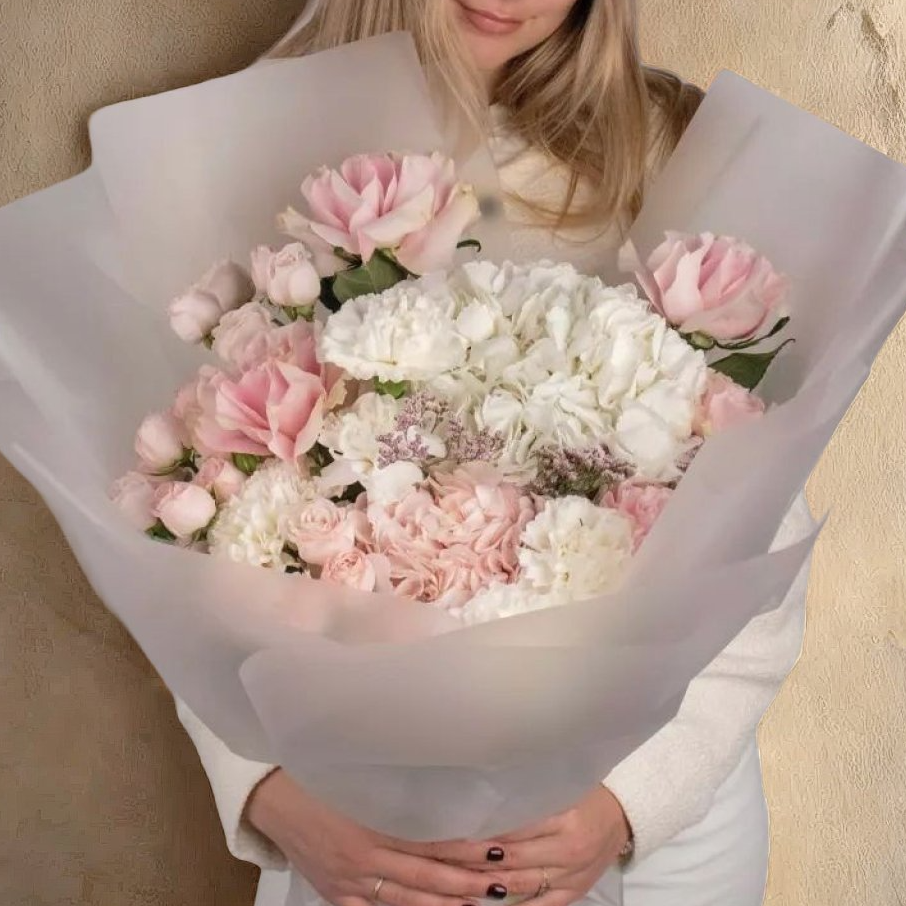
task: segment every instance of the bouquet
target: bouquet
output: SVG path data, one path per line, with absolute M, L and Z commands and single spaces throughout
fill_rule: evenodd
M 790 320 L 781 307 L 789 282 L 749 246 L 730 237 L 670 235 L 643 265 L 630 242 L 622 254 L 649 297 L 640 297 L 634 285 L 609 286 L 564 264 L 471 262 L 452 267 L 455 250 L 474 245 L 463 233 L 480 215 L 473 188 L 457 181 L 453 161 L 439 155 L 390 154 L 354 155 L 335 169 L 324 167 L 301 184 L 306 213 L 289 208 L 277 221 L 296 240 L 279 249 L 258 245 L 247 269 L 225 259 L 169 304 L 171 327 L 183 340 L 211 348 L 220 362 L 203 365 L 168 410 L 146 416 L 135 438 L 140 467 L 117 481 L 112 494 L 136 525 L 153 537 L 240 562 L 308 576 L 368 592 L 388 592 L 441 608 L 468 625 L 604 595 L 621 587 L 629 563 L 707 436 L 763 414 L 764 402 L 751 392 L 782 347 L 766 353 L 741 353 L 780 332 Z M 708 367 L 704 349 L 735 350 Z
M 133 634 L 168 686 L 238 755 L 281 765 L 316 796 L 377 830 L 415 840 L 494 835 L 567 808 L 675 715 L 689 682 L 757 615 L 777 606 L 806 565 L 817 527 L 786 535 L 777 530 L 906 305 L 902 256 L 906 170 L 732 74 L 720 75 L 647 200 L 622 255 L 602 263 L 598 280 L 552 262 L 512 262 L 487 154 L 463 141 L 454 174 L 433 153 L 446 147 L 411 40 L 399 33 L 301 59 L 280 60 L 211 82 L 99 111 L 90 123 L 94 163 L 84 174 L 0 210 L 0 450 L 43 494 L 96 591 Z M 381 211 L 379 186 L 402 185 L 397 156 L 361 184 L 362 198 L 324 192 L 344 161 L 375 148 L 414 148 L 424 168 L 403 225 Z M 139 467 L 117 484 L 115 495 L 135 523 L 167 544 L 131 530 L 107 492 L 135 463 L 127 439 L 138 426 Z M 307 210 L 284 212 L 279 243 L 272 219 L 309 172 Z M 201 350 L 174 344 L 160 302 L 172 298 L 172 326 Z M 779 353 L 787 312 L 795 316 L 795 343 Z M 297 877 L 296 902 L 313 898 Z

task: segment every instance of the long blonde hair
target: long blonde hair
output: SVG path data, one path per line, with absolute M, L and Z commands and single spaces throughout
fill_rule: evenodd
M 698 106 L 702 92 L 666 71 L 643 65 L 639 54 L 635 0 L 578 0 L 561 28 L 540 46 L 508 62 L 491 99 L 507 111 L 510 130 L 566 167 L 570 178 L 561 209 L 550 210 L 522 198 L 540 219 L 560 226 L 627 224 L 640 209 L 648 161 L 669 155 Z M 470 63 L 449 17 L 449 4 L 433 0 L 331 0 L 319 10 L 310 24 L 272 49 L 270 57 L 294 57 L 392 31 L 403 30 L 412 32 L 423 64 L 436 73 L 473 121 L 486 124 L 488 98 L 479 74 Z M 580 183 L 584 186 L 582 207 L 574 206 Z

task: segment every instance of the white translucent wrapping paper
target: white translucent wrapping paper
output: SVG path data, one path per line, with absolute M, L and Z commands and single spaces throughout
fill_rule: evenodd
M 646 253 L 666 228 L 734 233 L 754 244 L 794 279 L 792 344 L 780 355 L 763 389 L 774 405 L 763 419 L 708 440 L 644 546 L 625 591 L 596 600 L 461 630 L 448 617 L 429 608 L 209 558 L 154 542 L 132 531 L 105 495 L 111 480 L 130 465 L 132 432 L 146 412 L 162 407 L 199 360 L 167 331 L 164 303 L 216 259 L 277 238 L 272 217 L 295 199 L 299 182 L 308 171 L 360 150 L 437 148 L 442 143 L 409 38 L 396 35 L 301 60 L 275 62 L 201 85 L 105 109 L 90 120 L 94 164 L 81 176 L 0 209 L 0 449 L 48 501 L 95 590 L 128 627 L 167 683 L 237 754 L 282 764 L 313 792 L 377 829 L 415 839 L 495 834 L 569 806 L 675 714 L 688 684 L 756 614 L 777 607 L 811 551 L 815 533 L 784 549 L 769 551 L 777 528 L 864 380 L 874 357 L 906 306 L 906 168 L 731 74 L 721 74 L 647 202 L 633 236 Z M 466 167 L 486 195 L 496 191 L 488 159 L 479 152 Z M 506 256 L 506 234 L 493 220 L 482 228 L 486 254 Z

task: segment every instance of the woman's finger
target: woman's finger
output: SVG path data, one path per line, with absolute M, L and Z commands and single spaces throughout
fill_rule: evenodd
M 507 844 L 543 837 L 554 836 L 562 830 L 564 819 L 563 815 L 558 815 L 527 826 L 496 838 L 499 845 L 505 848 Z
M 462 906 L 467 899 L 503 899 L 509 892 L 496 874 L 466 869 L 460 866 L 444 863 L 391 850 L 380 850 L 375 868 L 379 874 L 412 891 L 457 898 L 458 906 Z
M 562 836 L 548 836 L 521 842 L 501 844 L 504 854 L 503 859 L 495 863 L 494 870 L 503 873 L 544 867 L 548 869 L 566 869 L 571 868 L 568 852 Z M 487 868 L 480 863 L 464 862 L 460 866 L 471 870 L 487 872 Z
M 495 864 L 500 862 L 498 855 L 502 848 L 498 842 L 479 842 L 464 840 L 459 840 L 436 842 L 412 842 L 394 839 L 392 847 L 402 852 L 428 859 L 444 862 L 466 863 L 488 867 L 493 870 Z
M 476 905 L 461 897 L 447 896 L 410 888 L 393 880 L 385 880 L 381 886 L 376 902 L 385 906 L 474 906 Z

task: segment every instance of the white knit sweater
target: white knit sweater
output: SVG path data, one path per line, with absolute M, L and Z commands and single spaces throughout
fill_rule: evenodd
M 807 562 L 780 608 L 756 617 L 690 685 L 676 717 L 610 772 L 604 782 L 622 804 L 635 834 L 637 860 L 705 816 L 717 790 L 739 761 L 760 720 L 800 654 L 804 627 L 806 590 L 809 566 Z M 176 701 L 179 717 L 195 744 L 211 783 L 229 848 L 235 856 L 267 868 L 286 868 L 283 855 L 243 819 L 245 804 L 252 790 L 275 766 L 251 762 L 234 754 L 182 702 Z M 553 236 L 548 230 L 528 225 L 520 208 L 507 201 L 506 214 L 513 227 L 513 256 L 521 261 L 548 257 L 573 262 L 582 272 L 595 273 L 616 242 L 616 233 Z M 565 173 L 535 151 L 510 138 L 500 120 L 491 144 L 503 188 L 539 201 L 556 204 L 565 189 Z M 784 547 L 808 535 L 815 523 L 801 492 L 777 533 L 773 547 Z M 650 176 L 654 176 L 658 164 L 650 161 Z

